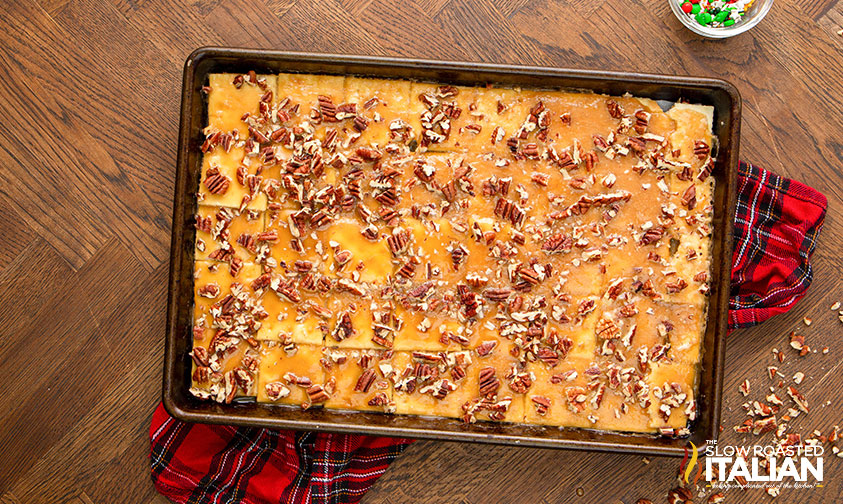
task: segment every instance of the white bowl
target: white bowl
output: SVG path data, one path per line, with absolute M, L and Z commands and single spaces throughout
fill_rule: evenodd
M 697 34 L 710 38 L 719 39 L 731 37 L 747 31 L 761 21 L 766 15 L 772 6 L 774 0 L 756 0 L 750 8 L 748 13 L 738 22 L 731 26 L 715 28 L 701 25 L 691 16 L 683 12 L 680 6 L 683 0 L 667 0 L 674 14 L 685 27 Z

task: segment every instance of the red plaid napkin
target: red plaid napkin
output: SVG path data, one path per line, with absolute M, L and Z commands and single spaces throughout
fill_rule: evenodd
M 322 503 L 341 504 L 356 503 L 412 440 L 353 435 L 287 431 L 185 423 L 174 419 L 159 405 L 153 416 L 150 430 L 152 479 L 159 492 L 175 502 L 196 504 L 241 503 L 251 504 L 278 503 Z M 741 163 L 730 303 L 730 328 L 748 327 L 789 309 L 804 295 L 811 281 L 812 273 L 809 261 L 824 219 L 827 203 L 825 196 L 801 183 L 780 177 L 747 163 Z
M 735 220 L 735 239 L 731 280 L 729 328 L 734 329 L 756 325 L 773 316 L 787 311 L 804 296 L 812 280 L 811 256 L 824 221 L 827 205 L 826 197 L 814 189 L 794 180 L 781 177 L 748 163 L 740 162 L 737 210 Z

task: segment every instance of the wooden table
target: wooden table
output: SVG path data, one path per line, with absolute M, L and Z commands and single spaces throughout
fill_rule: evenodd
M 147 456 L 149 420 L 160 396 L 171 207 L 182 63 L 189 52 L 203 44 L 672 73 L 722 77 L 737 85 L 744 97 L 742 157 L 818 188 L 829 196 L 829 214 L 814 260 L 814 285 L 805 299 L 787 315 L 729 337 L 726 375 L 723 444 L 744 441 L 730 429 L 745 418 L 737 385 L 748 377 L 758 399 L 768 382 L 763 376 L 777 346 L 788 356 L 779 369 L 788 377 L 800 369 L 807 377 L 801 387 L 814 409 L 792 422 L 794 431 L 805 433 L 843 423 L 843 326 L 828 306 L 842 297 L 843 209 L 843 74 L 841 68 L 843 6 L 835 0 L 779 0 L 766 19 L 749 33 L 726 41 L 702 40 L 682 27 L 670 12 L 666 0 L 536 0 L 174 0 L 160 3 L 152 0 L 25 0 L 0 3 L 0 324 L 0 502 L 165 502 L 150 484 Z M 642 496 L 661 503 L 674 484 L 679 460 L 617 455 L 427 442 L 419 442 L 409 448 L 365 498 L 368 503 L 453 502 L 632 503 Z M 785 492 L 778 502 L 831 502 L 842 492 L 843 460 L 826 456 L 824 489 Z M 830 353 L 799 357 L 788 346 L 788 332 L 802 330 L 813 348 L 830 347 Z M 770 498 L 757 490 L 729 491 L 728 502 L 765 502 Z M 801 323 L 805 314 L 814 320 L 809 328 Z

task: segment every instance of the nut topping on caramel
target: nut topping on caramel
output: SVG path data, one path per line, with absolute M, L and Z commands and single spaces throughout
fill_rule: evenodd
M 688 431 L 675 420 L 692 421 L 698 414 L 693 388 L 685 381 L 692 371 L 708 287 L 712 222 L 712 137 L 699 128 L 692 110 L 675 117 L 634 98 L 477 87 L 472 89 L 415 82 L 301 74 L 260 75 L 252 71 L 241 75 L 211 75 L 207 84 L 208 118 L 200 149 L 205 158 L 198 198 L 191 393 L 202 398 L 231 404 L 239 396 L 255 396 L 261 402 L 459 418 L 467 422 L 500 421 L 558 425 L 572 422 L 602 428 L 625 428 L 675 435 Z M 764 406 L 752 407 L 757 416 L 747 429 L 772 429 Z M 798 408 L 801 395 L 787 390 Z M 811 351 L 794 337 L 799 352 Z

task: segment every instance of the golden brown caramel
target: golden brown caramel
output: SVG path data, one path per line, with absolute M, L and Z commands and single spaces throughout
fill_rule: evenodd
M 459 418 L 467 422 L 500 421 L 680 435 L 695 415 L 694 391 L 707 303 L 713 185 L 711 108 L 681 104 L 664 113 L 653 100 L 559 91 L 455 86 L 405 81 L 301 74 L 263 75 L 213 74 L 208 85 L 208 118 L 197 218 L 193 394 L 222 402 L 248 395 L 269 403 Z

